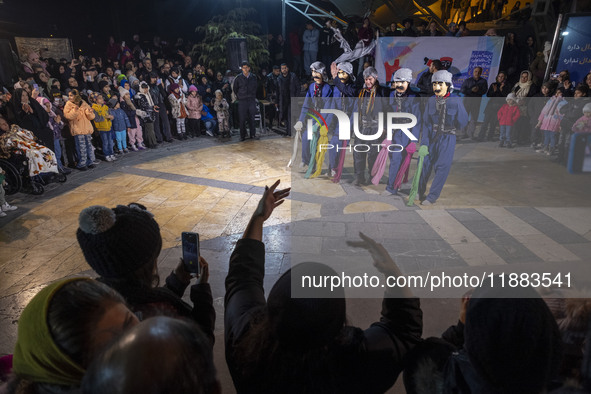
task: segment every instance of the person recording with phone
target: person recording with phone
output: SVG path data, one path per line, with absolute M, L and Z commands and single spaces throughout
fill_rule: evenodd
M 214 342 L 215 313 L 209 280 L 209 270 L 207 261 L 200 255 L 198 259 L 200 271 L 199 275 L 193 275 L 186 269 L 182 258 L 174 270 L 166 277 L 164 286 L 160 286 L 157 261 L 162 248 L 162 239 L 159 226 L 154 217 L 142 204 L 132 203 L 126 206 L 120 205 L 112 209 L 102 206 L 92 206 L 85 209 L 79 214 L 78 242 L 88 263 L 99 276 L 98 280 L 117 290 L 126 300 L 130 308 L 142 320 L 155 316 L 165 316 L 189 319 L 197 323 L 208 338 L 212 346 Z M 185 291 L 194 276 L 197 282 L 190 286 L 190 304 L 182 300 Z

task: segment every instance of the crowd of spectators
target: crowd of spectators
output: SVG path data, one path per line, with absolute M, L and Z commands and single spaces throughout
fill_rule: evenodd
M 586 299 L 565 299 L 553 292 L 540 294 L 530 287 L 498 288 L 487 282 L 461 299 L 458 322 L 437 337 L 422 338 L 423 316 L 419 300 L 407 286 L 385 289 L 380 318 L 365 329 L 348 325 L 344 287 L 309 287 L 309 298 L 292 297 L 293 288 L 305 278 L 338 275 L 332 267 L 312 261 L 295 265 L 278 279 L 266 297 L 263 282 L 265 264 L 264 223 L 290 193 L 290 189 L 278 189 L 278 180 L 266 189 L 231 256 L 225 283 L 224 341 L 226 361 L 238 393 L 383 393 L 393 385 L 402 372 L 407 393 L 493 393 L 590 392 L 589 350 L 591 335 L 588 324 L 591 307 Z M 213 361 L 215 311 L 213 307 L 207 262 L 200 256 L 201 271 L 196 280 L 186 269 L 182 259 L 160 287 L 156 264 L 163 244 L 159 226 L 150 212 L 140 204 L 113 207 L 91 206 L 80 212 L 77 240 L 91 269 L 99 276 L 97 280 L 79 277 L 60 280 L 47 286 L 31 299 L 20 317 L 14 354 L 0 358 L 0 394 L 85 393 L 219 393 L 221 387 Z M 350 247 L 367 250 L 376 269 L 387 278 L 395 278 L 403 274 L 383 246 L 360 232 L 360 240 L 347 242 Z M 190 304 L 180 299 L 190 284 Z

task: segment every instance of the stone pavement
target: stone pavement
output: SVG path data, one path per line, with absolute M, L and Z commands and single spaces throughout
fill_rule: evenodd
M 382 242 L 406 274 L 424 274 L 428 272 L 490 272 L 514 268 L 537 271 L 571 270 L 585 283 L 591 276 L 585 271 L 591 257 L 591 181 L 590 174 L 571 175 L 563 168 L 528 148 L 500 149 L 493 143 L 458 143 L 453 167 L 440 199 L 431 207 L 407 206 L 402 198 L 380 195 L 386 185 L 354 187 L 347 182 L 352 178 L 352 159 L 348 154 L 342 184 L 333 184 L 325 176 L 303 180 L 302 173 L 284 168 L 290 157 L 292 139 L 266 137 L 259 141 L 220 143 L 211 138 L 201 138 L 165 145 L 155 150 L 130 153 L 113 163 L 104 162 L 92 171 L 72 173 L 65 184 L 51 184 L 42 196 L 18 194 L 7 200 L 20 208 L 0 221 L 0 353 L 11 353 L 14 345 L 18 316 L 28 301 L 41 287 L 54 280 L 71 275 L 93 275 L 76 243 L 77 215 L 84 207 L 97 204 L 109 206 L 138 202 L 147 206 L 161 226 L 163 245 L 159 266 L 161 276 L 165 277 L 180 258 L 180 235 L 183 230 L 200 233 L 202 254 L 210 264 L 212 290 L 217 312 L 215 357 L 225 392 L 234 392 L 223 360 L 223 283 L 233 245 L 240 236 L 266 185 L 281 178 L 281 187 L 292 186 L 292 194 L 267 223 L 264 236 L 267 248 L 266 289 L 294 262 L 309 259 L 329 261 L 360 271 L 372 269 L 368 253 L 347 246 L 346 240 L 357 239 L 359 230 Z M 424 299 L 425 336 L 437 335 L 457 319 L 458 301 L 452 298 Z M 354 295 L 362 297 L 348 300 L 348 317 L 351 324 L 365 327 L 379 318 L 380 292 Z M 455 293 L 439 292 L 436 297 L 458 297 Z M 392 392 L 403 392 L 398 383 Z

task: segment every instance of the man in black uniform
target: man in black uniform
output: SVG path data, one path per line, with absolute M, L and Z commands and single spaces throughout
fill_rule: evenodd
M 259 139 L 256 137 L 255 120 L 255 116 L 257 111 L 256 106 L 257 79 L 255 75 L 251 73 L 249 63 L 245 61 L 241 65 L 242 73 L 235 78 L 233 88 L 239 102 L 239 117 L 241 141 L 246 140 L 246 125 L 245 123 L 248 119 L 251 139 Z

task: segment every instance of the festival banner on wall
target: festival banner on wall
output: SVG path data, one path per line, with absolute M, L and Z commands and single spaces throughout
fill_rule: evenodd
M 555 70 L 557 73 L 565 69 L 569 71 L 571 82 L 577 84 L 583 81 L 587 73 L 591 72 L 591 29 L 588 28 L 591 24 L 591 14 L 581 15 L 567 15 L 561 38 L 559 55 L 556 64 Z
M 453 74 L 453 84 L 456 89 L 460 88 L 465 79 L 471 76 L 474 68 L 480 66 L 483 70 L 482 77 L 486 79 L 489 85 L 494 82 L 498 72 L 503 46 L 504 38 L 496 36 L 485 36 L 469 37 L 379 37 L 376 49 L 376 67 L 381 84 L 389 82 L 393 73 L 400 68 L 410 68 L 413 72 L 413 80 L 411 85 L 415 85 L 421 74 L 427 71 L 431 60 L 439 59 L 447 70 Z

